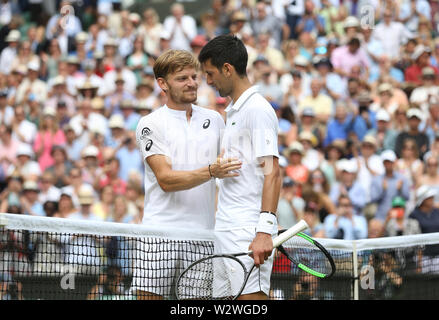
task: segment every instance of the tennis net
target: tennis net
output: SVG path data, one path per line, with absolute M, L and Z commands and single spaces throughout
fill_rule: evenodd
M 179 273 L 193 261 L 213 253 L 214 233 L 197 230 L 190 231 L 173 228 L 155 228 L 142 225 L 91 222 L 66 219 L 7 214 L 0 214 L 0 299 L 6 300 L 13 299 L 59 299 L 70 300 L 79 299 L 120 300 L 135 299 L 149 294 L 152 299 L 157 295 L 167 299 L 175 299 L 174 286 Z M 270 299 L 276 300 L 299 299 L 435 299 L 439 298 L 439 233 L 413 236 L 352 241 L 319 239 L 320 243 L 328 249 L 335 261 L 337 270 L 333 277 L 322 280 L 302 272 L 281 254 L 276 252 L 271 281 Z M 282 245 L 289 250 L 294 250 L 294 244 L 290 241 Z

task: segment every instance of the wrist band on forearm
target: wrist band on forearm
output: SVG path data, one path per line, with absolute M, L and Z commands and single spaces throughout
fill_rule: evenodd
M 209 173 L 211 178 L 215 177 L 212 175 L 212 174 L 210 166 L 211 167 L 210 163 L 208 166 Z
M 272 212 L 264 211 L 260 213 L 260 216 L 256 230 L 256 232 L 261 232 L 269 234 L 273 234 L 277 232 L 277 217 Z

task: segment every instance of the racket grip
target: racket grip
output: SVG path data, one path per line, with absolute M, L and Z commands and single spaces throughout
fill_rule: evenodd
M 296 224 L 275 238 L 273 240 L 273 247 L 276 248 L 283 243 L 298 233 L 303 231 L 308 228 L 310 227 L 308 225 L 303 219 Z

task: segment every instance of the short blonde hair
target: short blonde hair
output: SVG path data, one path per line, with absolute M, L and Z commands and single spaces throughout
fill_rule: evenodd
M 161 78 L 165 79 L 168 75 L 182 70 L 185 68 L 189 67 L 193 68 L 198 71 L 200 68 L 200 64 L 197 58 L 193 54 L 188 51 L 184 50 L 168 50 L 158 57 L 158 59 L 156 60 L 153 68 L 155 77 L 156 79 Z

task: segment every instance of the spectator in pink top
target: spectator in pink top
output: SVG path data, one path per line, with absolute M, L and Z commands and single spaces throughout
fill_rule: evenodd
M 360 66 L 366 72 L 369 68 L 370 64 L 366 53 L 360 46 L 360 42 L 358 38 L 353 38 L 345 45 L 337 48 L 332 52 L 331 62 L 335 70 L 340 76 L 345 77 L 349 76 L 353 67 Z
M 46 108 L 43 114 L 43 118 L 40 127 L 40 131 L 38 132 L 33 146 L 42 172 L 46 169 L 54 164 L 54 160 L 51 154 L 54 145 L 63 145 L 67 142 L 63 131 L 58 127 L 57 122 L 55 118 L 56 112 L 53 108 Z

